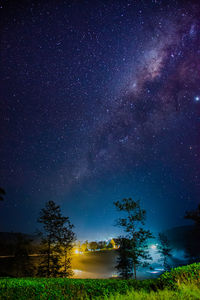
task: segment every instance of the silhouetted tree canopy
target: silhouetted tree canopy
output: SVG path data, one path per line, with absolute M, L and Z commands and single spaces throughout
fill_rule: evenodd
M 200 226 L 200 204 L 199 204 L 196 210 L 191 211 L 187 211 L 184 217 L 185 219 L 189 219 L 193 221 L 194 221 L 195 225 L 196 225 Z
M 0 187 L 0 201 L 3 201 L 4 199 L 5 194 L 6 194 L 4 189 Z
M 124 213 L 126 215 L 122 218 L 118 218 L 116 225 L 122 228 L 125 232 L 125 236 L 120 238 L 120 245 L 125 249 L 121 250 L 119 248 L 119 258 L 117 268 L 120 274 L 127 273 L 129 277 L 134 273 L 135 280 L 138 266 L 146 266 L 151 258 L 149 254 L 147 242 L 149 238 L 152 238 L 152 235 L 150 231 L 143 228 L 144 223 L 145 225 L 146 211 L 140 207 L 140 201 L 136 201 L 131 198 L 123 199 L 124 200 L 114 202 L 114 204 L 119 211 Z M 128 270 L 123 270 L 123 268 L 126 269 Z M 130 270 L 131 270 L 132 268 L 132 274 Z M 126 255 L 126 258 L 123 256 Z M 126 261 L 126 264 L 123 262 Z M 127 247 L 127 249 L 124 248 Z
M 161 261 L 163 262 L 163 266 L 165 270 L 169 270 L 170 268 L 169 262 L 169 258 L 172 257 L 171 251 L 172 253 L 172 247 L 171 249 L 169 241 L 167 237 L 164 233 L 159 233 L 158 240 L 159 238 L 159 241 L 158 250 L 161 257 Z
M 200 240 L 200 205 L 199 203 L 196 210 L 188 211 L 185 214 L 184 218 L 190 220 L 194 222 L 194 227 L 190 236 L 190 240 L 189 241 L 186 245 L 186 253 L 185 257 L 186 257 L 189 263 L 194 263 L 192 262 L 200 261 L 200 250 L 199 243 L 196 242 Z
M 71 244 L 74 238 L 74 234 L 72 231 L 73 226 L 70 222 L 68 217 L 64 217 L 61 213 L 60 205 L 56 205 L 54 201 L 49 201 L 41 211 L 38 220 L 43 226 L 41 246 L 41 253 L 43 257 L 39 266 L 38 273 L 41 276 L 51 277 L 62 276 L 68 276 L 71 272 L 71 261 L 67 254 L 68 249 L 70 251 L 72 246 Z M 63 251 L 65 259 L 64 271 L 63 268 L 63 264 L 62 260 L 63 256 Z

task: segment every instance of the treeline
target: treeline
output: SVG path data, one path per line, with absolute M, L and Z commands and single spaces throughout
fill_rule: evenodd
M 119 239 L 115 238 L 112 239 L 104 241 L 94 241 L 88 242 L 88 240 L 87 240 L 82 243 L 79 240 L 79 242 L 75 244 L 75 253 L 82 253 L 90 251 L 94 251 L 105 250 L 110 249 L 108 250 L 115 249 L 119 248 Z

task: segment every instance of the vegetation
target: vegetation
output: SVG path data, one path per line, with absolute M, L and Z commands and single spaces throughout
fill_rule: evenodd
M 80 252 L 95 251 L 110 249 L 116 249 L 118 248 L 117 239 L 112 239 L 108 241 L 93 241 L 89 242 L 86 240 L 85 242 L 81 243 L 80 240 L 77 244 L 76 242 L 75 248 Z
M 75 239 L 75 235 L 72 229 L 74 227 L 70 222 L 68 218 L 67 218 L 65 226 L 62 230 L 60 242 L 60 247 L 62 251 L 62 254 L 64 258 L 62 272 L 61 274 L 66 277 L 73 275 L 73 273 L 71 269 L 71 254 L 73 247 L 73 243 Z
M 171 255 L 172 250 L 170 246 L 169 241 L 166 235 L 162 233 L 159 233 L 159 237 L 158 235 L 159 241 L 158 250 L 161 257 L 161 260 L 163 264 L 163 266 L 165 270 L 169 270 L 170 268 L 169 262 L 169 258 L 172 257 L 172 253 Z
M 125 280 L 105 279 L 79 279 L 49 278 L 43 278 L 39 279 L 4 279 L 0 280 L 1 293 L 0 297 L 7 299 L 36 299 L 51 299 L 62 299 L 63 295 L 67 299 L 81 299 L 81 297 L 84 299 L 93 299 L 98 297 L 107 296 L 114 294 L 117 290 L 121 293 L 125 293 L 132 287 L 138 285 L 138 283 L 134 281 L 130 282 Z
M 199 204 L 196 210 L 192 211 L 187 211 L 185 215 L 185 219 L 188 219 L 194 221 L 195 225 L 200 226 L 200 204 Z
M 129 291 L 126 295 L 122 295 L 118 293 L 114 295 L 111 295 L 107 300 L 159 300 L 187 300 L 196 300 L 200 299 L 200 290 L 198 286 L 194 285 L 182 285 L 176 290 L 170 290 L 166 289 L 162 290 L 148 292 L 144 290 L 137 291 L 133 290 L 134 291 Z
M 87 240 L 83 243 L 82 243 L 81 247 L 81 251 L 84 252 L 88 251 L 88 246 L 89 244 Z
M 50 277 L 65 276 L 71 275 L 71 263 L 70 252 L 72 248 L 72 243 L 74 239 L 74 234 L 72 231 L 73 226 L 70 222 L 68 217 L 62 216 L 61 212 L 60 207 L 53 202 L 54 201 L 49 201 L 41 211 L 38 221 L 40 223 L 43 225 L 42 239 L 41 244 L 41 252 L 43 259 L 42 259 L 38 269 L 38 276 Z M 64 270 L 62 259 L 64 255 Z
M 4 199 L 5 194 L 6 194 L 4 189 L 0 187 L 0 201 L 3 201 Z
M 93 241 L 89 243 L 89 248 L 93 251 L 95 251 L 98 247 L 98 246 L 97 242 Z
M 186 219 L 190 220 L 194 222 L 194 226 L 192 234 L 193 239 L 195 239 L 195 241 L 199 241 L 200 237 L 200 204 L 199 204 L 196 210 L 191 211 L 187 211 L 184 217 Z M 196 261 L 200 261 L 200 250 L 199 245 L 198 247 L 196 242 L 194 246 L 191 242 L 186 245 L 185 244 L 186 256 L 185 254 L 187 261 L 188 259 L 188 263 L 191 263 Z
M 125 213 L 127 215 L 123 218 L 119 218 L 117 221 L 117 225 L 122 228 L 126 233 L 124 237 L 119 237 L 119 245 L 120 243 L 118 263 L 116 267 L 120 275 L 124 278 L 131 278 L 134 272 L 134 277 L 136 280 L 136 272 L 139 265 L 146 266 L 151 258 L 149 254 L 147 242 L 149 238 L 152 238 L 152 235 L 150 231 L 143 228 L 145 221 L 146 215 L 146 211 L 140 207 L 140 201 L 135 201 L 131 198 L 125 199 L 115 202 L 114 203 L 117 209 L 121 212 Z
M 190 265 L 173 269 L 171 272 L 167 272 L 161 275 L 160 279 L 144 280 L 143 281 L 131 279 L 127 280 L 119 279 L 78 279 L 56 278 L 38 278 L 16 279 L 8 278 L 0 279 L 0 298 L 4 299 L 68 299 L 72 300 L 79 299 L 107 299 L 111 300 L 132 299 L 192 299 L 200 299 L 200 263 Z
M 159 286 L 164 287 L 170 288 L 171 289 L 175 289 L 179 286 L 184 284 L 188 284 L 192 285 L 193 284 L 200 285 L 200 263 L 189 264 L 191 265 L 174 268 L 169 272 L 166 272 L 161 275 L 159 279 Z
M 131 244 L 130 240 L 127 238 L 123 238 L 123 237 L 119 239 L 120 241 L 120 246 L 118 250 L 118 259 L 117 261 L 118 263 L 116 267 L 118 270 L 119 274 L 122 278 L 127 279 L 131 277 L 133 273 L 133 266 L 131 258 L 130 259 Z
M 37 262 L 37 275 L 33 262 L 33 257 L 30 257 L 31 241 L 26 235 L 18 234 L 16 241 L 12 246 L 13 257 L 9 260 L 14 262 L 9 265 L 14 271 L 11 275 L 19 278 L 4 278 L 0 279 L 0 299 L 67 299 L 71 300 L 76 299 L 100 299 L 104 300 L 141 299 L 200 299 L 200 263 L 196 263 L 186 266 L 175 268 L 168 272 L 163 273 L 158 279 L 144 280 L 135 280 L 138 266 L 145 265 L 150 257 L 147 242 L 152 236 L 150 231 L 144 229 L 146 211 L 141 208 L 139 201 L 135 201 L 130 198 L 114 203 L 117 208 L 120 212 L 124 213 L 124 217 L 117 220 L 117 225 L 124 229 L 125 234 L 117 239 L 113 239 L 107 243 L 103 241 L 97 242 L 90 242 L 86 241 L 82 244 L 79 242 L 77 246 L 79 251 L 83 251 L 92 250 L 92 254 L 96 255 L 94 251 L 98 249 L 117 249 L 118 253 L 118 261 L 117 268 L 120 275 L 123 279 L 78 279 L 66 278 L 72 276 L 71 261 L 71 253 L 75 238 L 73 227 L 68 218 L 61 214 L 60 206 L 56 205 L 53 201 L 49 201 L 41 211 L 38 221 L 43 225 L 42 238 L 40 248 L 42 256 L 34 258 Z M 163 234 L 159 234 L 159 239 L 160 243 L 158 248 L 165 269 L 169 269 L 169 265 L 168 260 L 171 256 L 171 249 L 167 237 Z M 185 217 L 194 221 L 196 230 L 199 231 L 200 219 L 200 205 L 196 211 L 187 212 Z M 8 276 L 7 273 L 2 272 L 0 276 Z M 36 275 L 43 276 L 42 278 L 32 278 Z M 135 279 L 130 279 L 134 273 Z M 2 195 L 0 188 L 0 196 Z

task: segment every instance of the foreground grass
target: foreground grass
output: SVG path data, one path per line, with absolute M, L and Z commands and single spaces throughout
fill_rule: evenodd
M 193 285 L 188 286 L 186 285 L 182 285 L 176 290 L 168 290 L 170 289 L 159 290 L 155 292 L 153 291 L 148 292 L 146 291 L 130 291 L 128 292 L 124 295 L 118 294 L 112 295 L 109 297 L 104 299 L 111 300 L 162 300 L 199 300 L 200 298 L 200 287 Z
M 19 300 L 32 299 L 51 300 L 55 299 L 84 300 L 92 299 L 123 300 L 121 299 L 130 300 L 134 299 L 138 300 L 153 299 L 151 300 L 185 299 L 200 299 L 200 263 L 196 263 L 194 264 L 173 269 L 171 272 L 166 272 L 161 275 L 159 279 L 147 280 L 132 280 L 110 279 L 78 279 L 56 278 L 4 278 L 0 279 L 0 299 L 12 299 Z
M 149 281 L 122 280 L 112 279 L 82 279 L 48 278 L 16 278 L 12 279 L 10 278 L 0 279 L 0 298 L 9 299 L 74 299 L 102 299 L 102 297 L 109 296 L 118 292 L 124 294 L 132 289 L 138 290 L 145 286 L 145 284 L 148 289 Z

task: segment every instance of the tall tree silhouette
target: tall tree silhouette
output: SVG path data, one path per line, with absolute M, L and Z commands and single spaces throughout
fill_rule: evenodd
M 161 257 L 162 263 L 163 261 L 163 266 L 165 270 L 169 270 L 170 269 L 169 260 L 172 256 L 171 251 L 172 253 L 172 247 L 171 249 L 169 241 L 166 235 L 162 233 L 159 233 L 158 238 L 159 240 L 158 251 Z
M 118 239 L 119 245 L 118 251 L 117 264 L 115 267 L 118 271 L 119 274 L 122 278 L 127 279 L 131 278 L 133 274 L 133 262 L 130 256 L 131 248 L 131 243 L 130 239 L 129 239 L 122 237 Z
M 194 226 L 192 229 L 189 239 L 186 244 L 185 246 L 186 254 L 185 256 L 189 263 L 195 262 L 196 261 L 200 261 L 200 242 L 199 244 L 200 238 L 200 205 L 199 203 L 196 210 L 188 211 L 186 211 L 184 218 L 190 220 L 194 222 Z
M 75 226 L 71 224 L 69 220 L 69 218 L 67 218 L 66 223 L 62 230 L 61 235 L 60 244 L 62 251 L 62 252 L 64 259 L 62 270 L 62 275 L 65 277 L 72 276 L 73 274 L 71 266 L 71 254 L 73 246 L 73 242 L 75 241 L 75 234 L 72 230 L 74 227 Z
M 124 251 L 118 251 L 121 256 L 121 261 L 125 259 L 124 254 L 129 258 L 127 262 L 130 266 L 133 266 L 132 271 L 132 275 L 134 272 L 134 277 L 136 280 L 136 274 L 138 266 L 146 266 L 151 258 L 148 248 L 147 241 L 150 238 L 152 238 L 152 235 L 150 231 L 143 228 L 144 224 L 145 224 L 146 212 L 145 210 L 141 208 L 139 201 L 135 201 L 131 198 L 125 199 L 113 203 L 119 211 L 125 213 L 125 218 L 118 218 L 116 225 L 124 229 L 125 233 L 125 240 L 121 240 Z M 123 265 L 118 262 L 118 269 L 122 274 L 122 269 Z M 130 270 L 127 264 L 123 266 Z M 124 249 L 127 244 L 127 250 Z
M 38 270 L 38 274 L 43 276 L 50 277 L 62 276 L 63 272 L 61 271 L 62 265 L 62 259 L 63 251 L 61 246 L 63 241 L 64 235 L 65 237 L 68 229 L 69 232 L 72 228 L 68 217 L 64 217 L 61 213 L 60 205 L 56 205 L 54 201 L 50 201 L 45 204 L 45 207 L 41 210 L 40 215 L 37 221 L 43 225 L 43 232 L 41 233 L 42 237 L 41 246 L 41 254 L 43 254 L 43 257 L 40 263 Z M 70 227 L 64 227 L 67 222 Z M 69 243 L 64 245 L 66 248 Z M 68 266 L 68 272 L 69 270 L 69 264 Z

